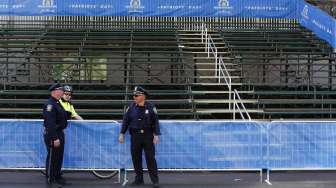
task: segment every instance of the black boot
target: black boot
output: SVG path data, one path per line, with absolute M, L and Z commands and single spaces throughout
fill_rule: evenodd
M 68 184 L 67 183 L 66 179 L 64 179 L 64 178 L 60 176 L 61 177 L 56 178 L 55 181 L 58 185 L 64 186 Z
M 50 179 L 47 179 L 46 182 L 46 188 L 61 188 L 64 186 L 58 183 L 54 180 Z
M 47 177 L 46 179 L 46 183 L 47 185 L 51 185 L 56 181 L 52 178 Z
M 144 185 L 144 181 L 142 180 L 135 180 L 129 185 L 132 186 L 137 186 Z

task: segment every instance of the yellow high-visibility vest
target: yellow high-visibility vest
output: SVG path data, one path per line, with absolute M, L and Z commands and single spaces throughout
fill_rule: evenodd
M 61 99 L 59 101 L 63 108 L 67 111 L 71 113 L 71 118 L 72 118 L 78 115 L 74 108 L 74 106 L 70 103 Z

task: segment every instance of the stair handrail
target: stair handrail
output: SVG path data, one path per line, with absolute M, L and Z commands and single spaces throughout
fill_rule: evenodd
M 218 84 L 221 84 L 222 79 L 224 79 L 225 83 L 229 90 L 229 110 L 231 110 L 232 88 L 232 78 L 224 62 L 224 61 L 223 57 L 218 55 L 218 50 L 210 34 L 208 34 L 208 30 L 205 24 L 203 23 L 202 22 L 201 31 L 202 29 L 201 37 L 202 43 L 205 43 L 205 49 L 208 54 L 208 58 L 210 58 L 210 51 L 215 58 L 215 76 L 217 76 L 218 80 Z M 237 90 L 235 89 L 234 88 L 233 95 L 233 119 L 235 119 L 236 109 L 237 108 L 243 120 L 246 120 L 244 114 L 246 114 L 248 120 L 251 121 L 251 118 Z
M 210 34 L 208 34 L 207 38 L 206 51 L 207 49 L 208 58 L 210 58 L 210 52 L 212 53 L 215 58 L 215 76 L 220 76 L 216 74 L 219 72 L 218 71 L 218 50 Z
M 248 121 L 251 121 L 251 118 L 248 111 L 247 110 L 237 90 L 235 88 L 234 90 L 234 98 L 233 102 L 234 100 L 233 111 L 233 119 L 235 119 L 236 109 L 237 108 L 239 113 L 240 113 L 241 118 L 244 120 L 246 120 L 245 116 L 243 115 L 246 114 Z M 236 101 L 237 98 L 239 103 L 237 103 L 237 99 Z
M 229 110 L 231 110 L 231 106 L 232 92 L 232 79 L 226 66 L 222 57 L 223 56 L 219 56 L 218 61 L 218 83 L 221 84 L 222 78 L 223 78 L 229 90 Z
M 232 89 L 232 81 L 231 77 L 229 73 L 222 57 L 223 56 L 219 56 L 217 47 L 216 46 L 210 34 L 208 34 L 208 32 L 207 28 L 205 24 L 202 24 L 202 43 L 206 42 L 205 47 L 207 48 L 205 48 L 208 55 L 208 58 L 210 58 L 210 52 L 212 53 L 215 58 L 215 75 L 218 79 L 218 84 L 221 84 L 223 79 L 224 79 L 225 83 L 228 88 L 229 92 L 229 110 L 231 110 Z

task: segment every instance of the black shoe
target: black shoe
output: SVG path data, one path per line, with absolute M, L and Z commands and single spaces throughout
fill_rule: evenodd
M 160 188 L 159 183 L 153 183 L 153 188 L 159 188 L 159 186 Z
M 51 185 L 55 182 L 54 179 L 48 178 L 46 178 L 46 184 Z
M 129 185 L 132 186 L 137 186 L 144 185 L 144 181 L 140 181 L 136 180 L 134 181 Z
M 62 185 L 61 185 L 55 181 L 53 180 L 47 180 L 46 183 L 46 188 L 61 188 L 64 186 Z
M 58 184 L 60 183 L 54 182 L 56 183 L 50 185 L 52 186 L 48 188 L 63 188 L 64 185 Z
M 62 177 L 58 177 L 60 178 L 56 178 L 55 181 L 57 184 L 63 186 L 67 185 L 67 181 Z

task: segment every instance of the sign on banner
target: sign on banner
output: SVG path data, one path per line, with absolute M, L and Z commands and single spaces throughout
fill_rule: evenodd
M 298 2 L 298 16 L 300 24 L 307 28 L 311 30 L 319 37 L 325 40 L 332 46 L 336 49 L 336 20 L 332 17 L 323 11 L 301 0 L 299 4 Z
M 32 16 L 31 15 L 41 16 L 56 15 L 62 16 L 73 15 L 98 16 L 173 16 L 212 16 L 210 17 L 219 16 L 254 17 L 295 18 L 296 3 L 291 0 L 186 0 L 182 1 L 178 0 L 103 0 L 96 1 L 98 0 L 2 0 L 0 4 L 0 14 L 5 15 Z

